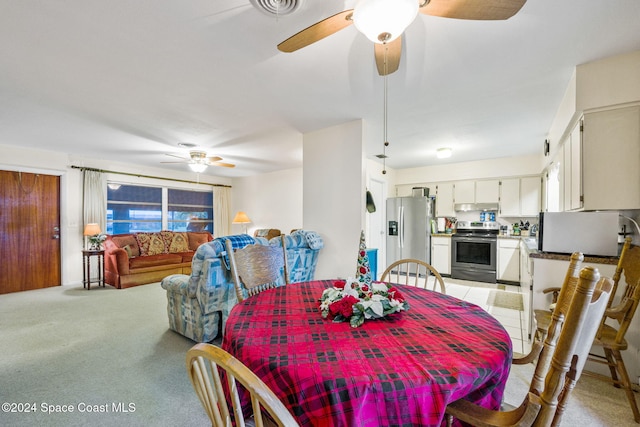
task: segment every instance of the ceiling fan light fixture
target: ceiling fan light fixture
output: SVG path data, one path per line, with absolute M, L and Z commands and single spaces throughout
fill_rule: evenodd
M 436 154 L 437 158 L 439 159 L 443 159 L 451 157 L 452 153 L 452 149 L 447 147 L 443 148 L 441 148 L 437 149 Z
M 188 165 L 189 167 L 193 172 L 200 173 L 204 172 L 207 168 L 208 167 L 206 164 L 202 163 L 189 163 Z
M 417 0 L 362 0 L 355 6 L 353 14 L 353 20 L 355 27 L 374 43 L 386 43 L 394 40 L 401 35 L 404 31 L 413 21 L 417 15 L 419 6 Z

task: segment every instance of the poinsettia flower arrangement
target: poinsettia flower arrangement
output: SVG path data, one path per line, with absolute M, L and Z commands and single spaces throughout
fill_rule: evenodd
M 323 290 L 320 302 L 320 310 L 323 318 L 333 318 L 334 323 L 348 321 L 353 328 L 361 326 L 366 319 L 375 319 L 384 317 L 390 314 L 408 310 L 410 306 L 399 290 L 390 284 L 382 282 L 373 282 L 369 284 L 362 283 L 350 278 L 346 280 L 334 281 L 333 287 Z

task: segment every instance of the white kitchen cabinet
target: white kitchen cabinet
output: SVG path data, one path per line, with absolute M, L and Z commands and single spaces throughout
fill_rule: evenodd
M 455 217 L 454 204 L 454 183 L 438 183 L 436 186 L 436 217 Z
M 520 239 L 510 239 L 498 238 L 497 276 L 497 280 L 520 283 Z
M 561 187 L 563 191 L 561 197 L 563 209 L 565 211 L 571 210 L 571 189 L 572 185 L 571 164 L 571 147 L 570 136 L 564 142 L 562 148 L 562 159 L 560 162 L 562 181 L 562 185 Z
M 574 127 L 563 143 L 562 150 L 562 160 L 561 164 L 563 181 L 563 210 L 567 211 L 576 210 L 580 210 L 583 206 L 582 202 L 583 198 L 582 187 L 582 121 L 579 121 Z
M 536 216 L 540 213 L 541 183 L 541 178 L 538 176 L 518 178 L 503 179 L 500 184 L 500 216 L 505 217 L 527 217 Z
M 471 204 L 476 203 L 475 186 L 475 181 L 459 181 L 454 184 L 454 200 L 456 204 L 462 203 L 467 204 Z
M 430 264 L 441 274 L 445 274 L 447 275 L 451 274 L 451 237 L 446 237 L 432 236 L 431 241 L 431 260 Z
M 574 128 L 570 134 L 571 150 L 571 186 L 570 209 L 573 210 L 581 209 L 583 205 L 582 174 L 582 120 Z
M 617 210 L 640 209 L 640 140 L 640 106 L 631 106 L 584 114 L 582 141 L 582 161 L 583 170 L 582 174 L 583 206 L 584 210 L 596 210 L 600 209 Z
M 475 182 L 475 203 L 498 203 L 500 198 L 500 180 L 480 180 Z
M 519 178 L 514 178 L 512 179 L 502 179 L 500 185 L 500 216 L 507 217 L 516 217 L 520 216 L 520 182 Z
M 533 177 L 524 177 L 520 179 L 520 208 L 521 216 L 538 216 L 541 209 L 541 186 L 542 182 L 540 177 L 535 176 Z
M 531 341 L 532 337 L 531 331 L 534 326 L 535 328 L 531 304 L 533 291 L 533 263 L 529 255 L 530 253 L 524 240 L 520 239 L 520 280 L 521 292 L 525 297 L 523 323 L 525 331 L 524 336 L 528 337 L 528 340 Z

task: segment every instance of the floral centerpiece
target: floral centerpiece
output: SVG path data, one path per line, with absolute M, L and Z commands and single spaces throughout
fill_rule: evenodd
M 87 236 L 87 239 L 90 244 L 90 249 L 93 250 L 97 250 L 101 249 L 101 244 L 105 241 L 107 236 L 104 234 L 95 234 L 97 235 L 93 235 Z
M 397 288 L 383 282 L 373 282 L 369 285 L 350 278 L 345 281 L 335 281 L 334 286 L 323 291 L 320 302 L 320 310 L 323 318 L 333 318 L 333 322 L 340 322 L 349 321 L 352 327 L 358 327 L 364 323 L 365 319 L 375 319 L 384 317 L 390 314 L 408 310 L 409 305 Z

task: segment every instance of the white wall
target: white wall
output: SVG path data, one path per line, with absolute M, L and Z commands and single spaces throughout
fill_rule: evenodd
M 248 228 L 248 232 L 251 236 L 257 228 L 273 228 L 280 229 L 282 233 L 289 234 L 292 229 L 303 228 L 303 175 L 302 168 L 297 168 L 271 173 L 233 179 L 233 185 L 232 216 L 238 211 L 244 211 L 252 221 Z M 231 230 L 233 234 L 241 233 L 244 227 L 240 225 L 232 225 Z
M 305 134 L 303 138 L 303 225 L 305 229 L 317 231 L 323 238 L 325 245 L 320 253 L 315 278 L 320 279 L 355 276 L 360 233 L 364 229 L 365 219 L 365 189 L 363 147 L 363 122 L 360 120 Z
M 164 169 L 144 168 L 140 166 L 97 159 L 89 159 L 52 151 L 27 149 L 15 146 L 0 145 L 0 169 L 7 170 L 56 175 L 61 177 L 61 202 L 60 223 L 61 233 L 61 281 L 63 285 L 76 285 L 82 282 L 82 260 L 81 251 L 83 247 L 82 226 L 83 228 L 82 201 L 83 175 L 79 169 L 72 169 L 71 165 L 88 167 L 144 175 L 157 176 L 185 180 L 195 180 L 195 174 L 191 173 L 170 172 Z M 125 183 L 169 186 L 176 188 L 202 189 L 211 187 L 207 185 L 201 185 L 150 179 L 131 176 L 109 174 L 107 179 L 113 179 Z M 200 175 L 200 183 L 231 185 L 231 179 Z
M 537 155 L 503 158 L 460 163 L 450 163 L 441 165 L 429 166 L 415 168 L 401 169 L 395 171 L 395 181 L 392 185 L 417 184 L 429 182 L 442 182 L 460 180 L 492 178 L 515 176 L 536 175 L 542 173 L 541 162 L 542 153 Z

